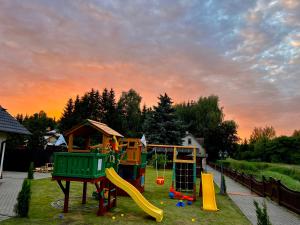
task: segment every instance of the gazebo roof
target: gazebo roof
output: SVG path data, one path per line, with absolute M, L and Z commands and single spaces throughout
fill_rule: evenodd
M 31 133 L 21 124 L 3 108 L 0 105 L 0 132 L 9 133 L 13 133 L 30 135 Z
M 73 133 L 75 133 L 80 130 L 83 129 L 88 126 L 89 127 L 91 127 L 98 131 L 107 135 L 109 135 L 119 137 L 123 137 L 123 135 L 122 135 L 105 124 L 100 122 L 88 119 L 74 127 L 64 133 L 66 134 L 64 135 L 68 136 Z

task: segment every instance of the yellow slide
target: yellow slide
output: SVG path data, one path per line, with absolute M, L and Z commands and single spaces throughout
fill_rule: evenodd
M 115 185 L 122 189 L 130 195 L 130 196 L 136 203 L 141 209 L 151 216 L 155 218 L 157 222 L 161 222 L 163 218 L 163 210 L 160 209 L 156 207 L 146 200 L 146 198 L 131 184 L 120 177 L 113 168 L 106 168 L 105 173 L 106 173 L 106 177 Z
M 203 204 L 203 208 L 204 210 L 213 211 L 218 211 L 217 204 L 216 206 L 215 192 L 214 188 L 213 175 L 209 173 L 203 173 L 201 174 L 202 184 L 202 192 Z

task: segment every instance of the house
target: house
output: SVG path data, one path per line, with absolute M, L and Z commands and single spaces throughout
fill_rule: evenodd
M 198 138 L 188 132 L 187 131 L 183 139 L 182 140 L 182 145 L 185 146 L 195 146 L 196 148 L 196 154 L 197 160 L 196 158 L 197 164 L 197 176 L 198 178 L 201 174 L 201 170 L 206 169 L 206 152 L 203 146 L 204 142 L 204 138 Z
M 55 130 L 50 130 L 45 134 L 44 139 L 45 142 L 44 149 L 55 149 L 57 147 L 63 147 L 67 148 L 67 144 L 63 135 L 59 133 Z
M 186 134 L 182 140 L 182 145 L 185 146 L 195 146 L 197 149 L 197 157 L 205 158 L 206 156 L 206 152 L 204 148 L 203 149 L 203 145 L 204 139 L 202 138 L 196 138 L 195 136 L 188 132 L 186 132 Z
M 8 138 L 9 134 L 15 134 L 30 135 L 31 133 L 22 125 L 2 107 L 0 105 L 0 178 L 2 178 L 2 174 L 4 161 L 5 150 L 7 138 Z

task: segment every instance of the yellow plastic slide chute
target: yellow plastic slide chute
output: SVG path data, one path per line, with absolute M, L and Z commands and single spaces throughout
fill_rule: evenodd
M 217 204 L 216 206 L 215 192 L 213 179 L 213 175 L 209 173 L 203 173 L 201 174 L 202 184 L 202 192 L 203 204 L 203 208 L 204 210 L 213 211 L 218 211 Z
M 161 222 L 163 218 L 163 210 L 162 210 L 158 208 L 153 205 L 148 201 L 146 199 L 134 186 L 125 180 L 120 177 L 113 168 L 106 168 L 105 173 L 106 171 L 106 177 L 115 185 L 123 190 L 129 194 L 129 195 L 142 210 L 151 216 L 155 218 L 157 222 Z

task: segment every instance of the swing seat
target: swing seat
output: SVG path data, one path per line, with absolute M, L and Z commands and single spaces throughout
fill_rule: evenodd
M 156 182 L 158 185 L 164 185 L 164 177 L 157 177 Z

